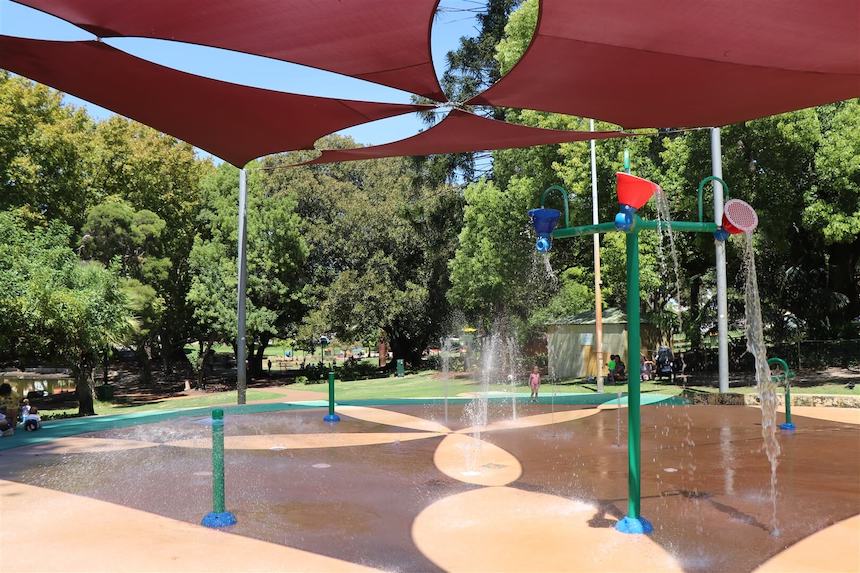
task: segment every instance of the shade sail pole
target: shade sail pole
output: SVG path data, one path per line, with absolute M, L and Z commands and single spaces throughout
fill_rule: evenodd
M 593 236 L 594 260 L 595 317 L 595 333 L 594 346 L 596 350 L 597 370 L 597 391 L 602 394 L 604 390 L 603 363 L 604 365 L 602 333 L 603 335 L 602 314 L 601 271 L 600 256 L 600 235 L 596 232 Z M 595 225 L 599 223 L 597 183 L 596 154 L 596 145 L 595 140 L 591 138 L 590 143 L 591 171 L 592 197 L 592 218 Z M 595 131 L 594 119 L 590 119 L 590 131 Z
M 728 334 L 727 313 L 727 286 L 725 241 L 715 241 L 715 256 L 717 291 L 719 388 L 720 393 L 727 393 L 729 389 Z M 721 137 L 720 128 L 716 127 L 710 129 L 712 161 L 712 175 L 718 178 L 713 181 L 714 213 L 714 222 L 718 225 L 722 223 L 724 201 L 723 188 L 721 183 L 722 177 Z
M 245 169 L 241 169 L 239 177 L 238 231 L 238 258 L 237 262 L 238 276 L 237 317 L 237 337 L 236 341 L 237 355 L 237 404 L 246 404 L 246 388 L 247 384 L 246 375 L 246 285 L 247 281 L 246 230 L 246 205 L 247 185 Z

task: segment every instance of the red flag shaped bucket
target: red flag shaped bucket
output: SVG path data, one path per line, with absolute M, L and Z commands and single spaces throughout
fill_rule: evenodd
M 618 202 L 623 205 L 628 205 L 634 209 L 638 209 L 645 205 L 650 199 L 660 188 L 657 184 L 642 178 L 625 173 L 618 172 L 616 176 L 617 194 Z

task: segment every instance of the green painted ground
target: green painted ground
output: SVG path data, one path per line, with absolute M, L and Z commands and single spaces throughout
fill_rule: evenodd
M 231 391 L 207 394 L 202 396 L 185 397 L 158 401 L 134 406 L 96 401 L 95 406 L 96 414 L 101 415 L 127 414 L 152 411 L 161 411 L 212 406 L 217 405 L 230 405 L 236 403 L 236 391 Z M 247 401 L 251 402 L 277 399 L 282 397 L 282 394 L 261 389 L 247 389 Z M 77 407 L 69 409 L 57 410 L 45 410 L 41 411 L 47 418 L 73 416 L 77 411 Z

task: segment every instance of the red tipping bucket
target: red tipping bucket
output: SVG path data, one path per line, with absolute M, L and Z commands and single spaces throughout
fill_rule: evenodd
M 650 181 L 625 173 L 619 173 L 616 173 L 616 185 L 618 202 L 623 205 L 628 205 L 634 209 L 638 209 L 645 205 L 650 199 L 660 188 L 658 185 Z
M 738 199 L 731 199 L 724 205 L 724 213 L 722 221 L 722 227 L 731 234 L 750 233 L 755 230 L 758 224 L 758 216 L 754 209 L 747 203 Z

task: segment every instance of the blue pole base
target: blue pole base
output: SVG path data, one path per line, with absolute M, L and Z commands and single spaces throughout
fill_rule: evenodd
M 627 534 L 650 534 L 653 530 L 653 526 L 649 521 L 641 517 L 637 518 L 627 516 L 617 522 L 616 521 L 615 529 L 620 532 Z
M 792 423 L 788 422 L 779 425 L 780 430 L 790 431 L 794 431 L 796 430 L 796 426 Z
M 336 414 L 326 414 L 328 415 L 324 416 L 324 421 L 327 423 L 337 423 L 341 421 L 341 418 Z
M 236 524 L 237 520 L 235 516 L 232 512 L 210 512 L 204 516 L 201 522 L 201 525 L 212 528 L 220 528 L 232 526 Z

